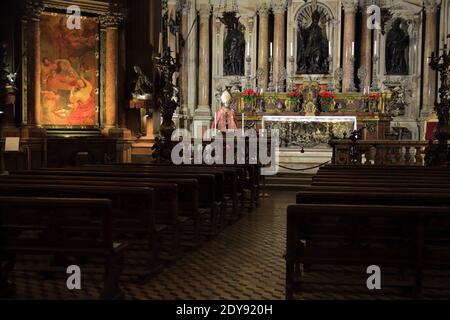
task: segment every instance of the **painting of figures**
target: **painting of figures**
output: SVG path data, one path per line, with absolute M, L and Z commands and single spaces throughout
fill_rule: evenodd
M 41 123 L 45 126 L 65 127 L 70 126 L 97 126 L 98 86 L 98 23 L 96 19 L 88 17 L 82 17 L 80 29 L 68 29 L 67 24 L 67 19 L 66 15 L 52 13 L 43 15 L 40 20 L 41 36 L 40 34 L 41 76 Z

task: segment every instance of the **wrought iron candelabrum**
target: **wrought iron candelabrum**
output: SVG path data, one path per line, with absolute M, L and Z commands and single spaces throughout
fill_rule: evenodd
M 160 111 L 161 112 L 162 122 L 160 126 L 160 136 L 157 140 L 153 148 L 153 156 L 160 162 L 170 161 L 172 148 L 174 143 L 171 140 L 172 133 L 176 129 L 175 124 L 172 119 L 175 111 L 180 105 L 179 89 L 173 81 L 173 77 L 175 73 L 179 72 L 180 65 L 177 59 L 172 56 L 170 48 L 166 47 L 161 55 L 154 58 L 156 68 L 160 78 L 161 89 L 156 94 L 156 101 Z
M 438 124 L 435 133 L 435 137 L 439 144 L 430 144 L 427 150 L 425 159 L 428 166 L 438 165 L 450 165 L 450 152 L 448 144 L 448 140 L 450 139 L 449 120 L 450 98 L 450 81 L 449 77 L 450 73 L 450 51 L 445 43 L 442 55 L 437 55 L 433 52 L 430 58 L 429 65 L 432 69 L 440 73 L 441 86 L 439 89 L 439 95 L 440 101 L 435 103 L 435 110 L 438 117 Z

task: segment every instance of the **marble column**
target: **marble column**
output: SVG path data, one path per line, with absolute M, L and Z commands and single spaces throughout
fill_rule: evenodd
M 424 50 L 423 56 L 424 60 L 423 71 L 423 90 L 422 94 L 423 98 L 422 106 L 422 113 L 426 118 L 433 111 L 436 94 L 436 72 L 429 67 L 429 58 L 432 52 L 437 52 L 436 47 L 436 42 L 437 22 L 436 24 L 437 6 L 435 0 L 424 0 L 425 14 L 425 20 L 426 20 L 424 36 Z
M 354 0 L 344 0 L 343 3 L 345 17 L 344 20 L 344 33 L 343 56 L 343 92 L 347 92 L 351 91 L 354 86 L 354 55 L 352 55 L 352 44 L 355 43 L 355 19 L 356 5 Z
M 264 75 L 258 84 L 265 92 L 267 90 L 269 71 L 269 62 L 268 64 L 269 56 L 269 18 L 268 16 L 269 12 L 269 8 L 265 3 L 260 6 L 258 10 L 259 20 L 259 29 L 258 52 L 258 68 L 264 70 Z
M 44 8 L 39 2 L 30 1 L 26 3 L 26 7 L 28 15 L 26 24 L 27 42 L 27 127 L 36 127 L 41 125 L 41 89 L 40 68 L 41 64 L 40 45 L 40 16 Z
M 210 90 L 210 17 L 211 7 L 208 5 L 202 5 L 199 10 L 200 21 L 199 32 L 199 67 L 198 90 L 198 107 L 195 114 L 199 113 L 206 116 L 210 116 L 211 113 L 209 100 Z
M 367 13 L 367 6 L 363 6 L 361 9 L 362 13 L 362 19 L 361 28 L 362 26 L 361 35 L 360 61 L 360 65 L 365 67 L 366 71 L 367 71 L 367 75 L 363 82 L 359 85 L 362 92 L 364 88 L 370 87 L 371 81 L 371 69 L 372 61 L 371 34 L 371 30 L 367 26 L 367 20 L 369 16 Z
M 118 71 L 119 58 L 118 60 L 119 52 L 118 47 L 119 33 L 118 31 L 119 25 L 123 18 L 121 14 L 109 12 L 101 17 L 101 24 L 106 30 L 106 88 L 105 92 L 106 96 L 105 116 L 106 116 L 104 124 L 106 132 L 105 133 L 110 134 L 110 129 L 117 129 L 118 125 L 118 110 L 119 106 L 118 91 Z
M 282 68 L 285 68 L 285 48 L 286 44 L 285 19 L 285 14 L 287 5 L 285 0 L 280 0 L 272 4 L 272 9 L 274 16 L 274 45 L 273 60 L 274 58 L 273 67 L 273 81 L 276 89 L 278 83 L 278 79 Z

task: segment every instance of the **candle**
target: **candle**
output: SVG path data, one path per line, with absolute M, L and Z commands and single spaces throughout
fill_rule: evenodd
M 245 119 L 245 115 L 246 114 L 242 113 L 242 133 L 244 136 L 244 127 Z
M 250 42 L 248 39 L 247 44 L 247 55 L 250 56 Z
M 274 43 L 270 42 L 270 57 L 273 57 L 273 44 Z
M 170 45 L 170 27 L 168 24 L 167 29 L 167 46 L 169 49 Z
M 158 53 L 161 54 L 162 50 L 162 32 L 160 32 L 159 35 L 159 40 Z
M 291 42 L 290 45 L 290 54 L 292 58 L 294 56 L 293 51 L 293 42 Z
M 353 58 L 354 55 L 354 44 L 356 43 L 352 42 L 351 54 Z
M 375 39 L 374 44 L 374 55 L 378 54 L 377 53 L 377 42 Z
M 332 54 L 331 41 L 328 41 L 329 55 L 330 57 Z

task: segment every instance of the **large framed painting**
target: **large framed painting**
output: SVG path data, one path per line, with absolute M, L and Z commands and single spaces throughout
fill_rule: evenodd
M 99 127 L 99 41 L 99 22 L 97 17 L 82 17 L 79 29 L 67 29 L 67 15 L 53 12 L 43 12 L 40 21 L 40 53 L 41 63 L 40 67 L 41 95 L 40 121 L 43 126 L 49 128 L 61 128 L 86 129 Z

